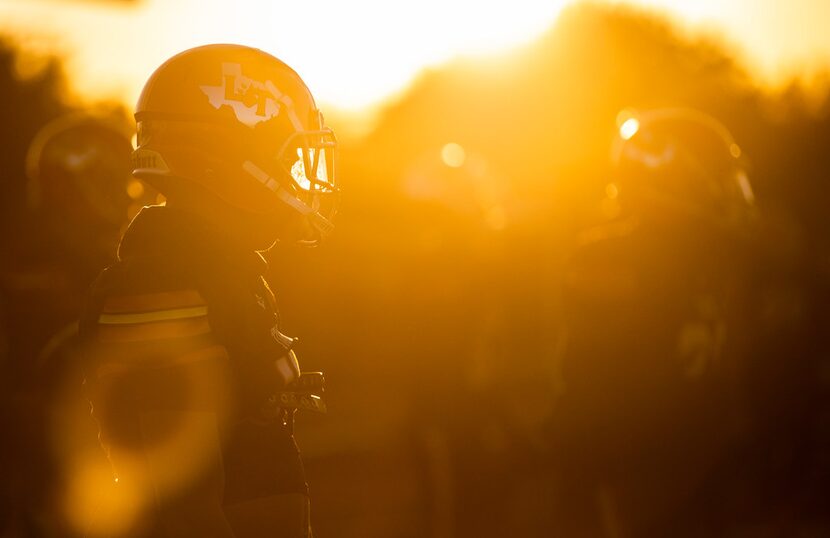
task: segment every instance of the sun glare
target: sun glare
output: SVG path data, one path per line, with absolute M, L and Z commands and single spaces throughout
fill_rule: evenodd
M 381 0 L 298 2 L 274 2 L 270 0 L 238 0 L 232 3 L 222 0 L 147 0 L 133 8 L 113 8 L 103 3 L 54 2 L 43 0 L 11 5 L 0 2 L 0 30 L 23 36 L 41 35 L 54 38 L 53 51 L 66 52 L 69 68 L 78 93 L 91 98 L 114 97 L 133 103 L 150 72 L 168 57 L 184 49 L 206 43 L 237 42 L 264 49 L 295 67 L 321 102 L 354 111 L 376 103 L 403 89 L 422 69 L 461 55 L 478 55 L 499 51 L 531 40 L 548 28 L 567 0 L 519 0 L 487 3 L 474 0 L 425 0 L 403 4 Z
M 483 2 L 476 0 L 423 0 L 403 3 L 380 0 L 321 0 L 314 2 L 275 2 L 271 0 L 144 0 L 138 4 L 44 0 L 0 0 L 0 32 L 11 34 L 22 44 L 25 53 L 55 52 L 65 56 L 76 93 L 88 99 L 113 98 L 133 104 L 144 82 L 154 68 L 176 52 L 205 43 L 234 42 L 255 46 L 272 53 L 296 67 L 321 102 L 345 110 L 358 111 L 378 103 L 404 89 L 423 69 L 459 56 L 490 54 L 531 41 L 549 28 L 563 7 L 578 0 L 513 0 L 509 2 Z M 607 0 L 656 8 L 689 23 L 728 31 L 729 37 L 753 55 L 762 75 L 771 75 L 799 57 L 806 61 L 822 51 L 830 56 L 830 36 L 820 23 L 827 17 L 803 15 L 818 10 L 830 16 L 830 4 L 816 0 L 793 0 L 793 9 L 781 11 L 772 0 L 723 2 L 715 0 Z M 23 74 L 39 67 L 37 60 L 19 66 Z M 750 9 L 762 19 L 745 16 Z

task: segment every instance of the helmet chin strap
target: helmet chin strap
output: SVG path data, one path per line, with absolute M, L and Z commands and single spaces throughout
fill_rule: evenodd
M 320 233 L 323 236 L 329 235 L 333 231 L 334 225 L 316 210 L 294 196 L 277 181 L 250 160 L 246 160 L 242 166 L 243 170 L 277 195 L 279 199 L 304 216 L 308 218 L 310 222 Z

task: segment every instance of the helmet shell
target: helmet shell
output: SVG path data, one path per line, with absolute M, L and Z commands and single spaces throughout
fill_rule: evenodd
M 140 121 L 151 118 L 216 122 L 261 129 L 271 122 L 280 122 L 285 116 L 279 113 L 287 107 L 292 109 L 304 128 L 311 128 L 309 121 L 316 113 L 316 105 L 310 91 L 296 72 L 282 61 L 258 49 L 239 45 L 215 44 L 189 49 L 172 57 L 157 68 L 147 81 L 136 105 L 136 119 Z
M 137 147 L 133 157 L 133 174 L 153 185 L 167 196 L 197 196 L 206 189 L 224 203 L 250 213 L 271 214 L 294 210 L 327 223 L 312 206 L 320 207 L 291 175 L 292 166 L 304 155 L 307 164 L 325 143 L 333 151 L 333 133 L 325 128 L 311 93 L 297 73 L 282 61 L 258 49 L 239 45 L 215 44 L 190 49 L 174 56 L 161 65 L 149 78 L 136 105 Z M 334 193 L 332 180 L 316 191 L 314 195 Z M 334 161 L 321 168 L 333 175 Z

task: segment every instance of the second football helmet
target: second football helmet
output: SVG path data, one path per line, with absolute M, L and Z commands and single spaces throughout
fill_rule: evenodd
M 129 211 L 129 206 L 143 198 L 144 192 L 138 181 L 130 177 L 130 136 L 127 118 L 119 119 L 81 113 L 75 113 L 60 117 L 45 125 L 32 140 L 26 157 L 28 200 L 30 207 L 48 214 L 58 212 L 65 220 L 67 212 L 74 211 L 78 216 L 73 221 L 97 219 L 104 225 L 118 229 L 125 224 L 134 213 Z
M 621 112 L 618 118 L 618 133 L 612 148 L 612 163 L 614 167 L 615 180 L 606 190 L 610 197 L 619 197 L 620 204 L 640 214 L 662 212 L 677 218 L 695 218 L 732 231 L 744 229 L 758 218 L 754 193 L 747 173 L 742 151 L 728 130 L 711 116 L 691 109 L 657 109 L 639 113 L 628 110 Z

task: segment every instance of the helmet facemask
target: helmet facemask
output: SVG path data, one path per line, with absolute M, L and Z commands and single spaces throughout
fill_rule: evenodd
M 312 233 L 311 242 L 315 242 L 330 233 L 333 228 L 332 221 L 336 214 L 339 200 L 339 191 L 335 177 L 336 163 L 336 138 L 330 128 L 313 131 L 297 132 L 287 139 L 278 153 L 277 159 L 293 190 L 295 198 L 303 203 L 305 207 L 289 201 L 289 205 L 301 213 L 311 228 Z M 302 243 L 306 243 L 309 239 L 297 239 Z M 311 213 L 306 208 L 311 208 Z
M 289 229 L 283 231 L 280 241 L 312 246 L 333 231 L 333 222 L 339 203 L 339 192 L 334 173 L 336 162 L 336 138 L 329 128 L 310 131 L 297 131 L 287 137 L 273 159 L 266 159 L 277 165 L 268 168 L 277 173 L 272 176 L 257 164 L 249 160 L 243 163 L 243 170 L 272 192 L 299 217 Z

